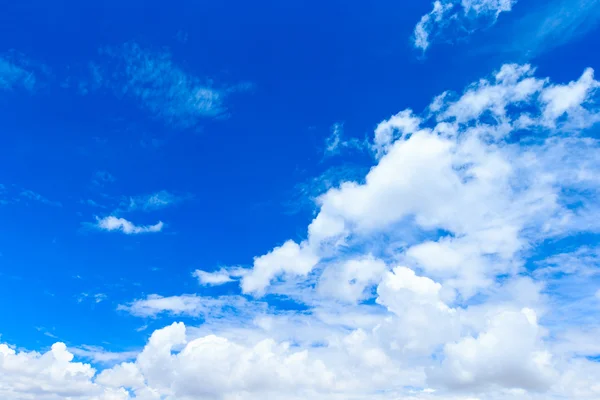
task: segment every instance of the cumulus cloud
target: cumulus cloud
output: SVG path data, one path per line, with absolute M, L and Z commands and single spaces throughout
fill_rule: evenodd
M 76 395 L 83 399 L 212 399 L 412 399 L 419 400 L 596 399 L 599 394 L 600 367 L 591 358 L 597 349 L 597 285 L 576 286 L 585 297 L 568 297 L 554 279 L 557 274 L 591 280 L 596 270 L 597 252 L 591 248 L 560 250 L 530 266 L 529 259 L 542 244 L 584 233 L 599 233 L 598 180 L 600 142 L 587 131 L 599 117 L 597 83 L 590 69 L 562 84 L 537 76 L 533 66 L 508 64 L 458 93 L 442 93 L 421 113 L 405 109 L 378 124 L 371 143 L 378 156 L 363 179 L 345 181 L 325 191 L 317 200 L 317 210 L 304 238 L 286 241 L 254 259 L 251 268 L 194 272 L 201 285 L 216 285 L 239 279 L 241 295 L 214 297 L 191 294 L 176 296 L 150 295 L 120 306 L 120 310 L 141 318 L 194 317 L 203 320 L 199 327 L 186 327 L 180 322 L 154 332 L 143 350 L 128 361 L 97 373 L 89 366 L 74 361 L 59 343 L 55 355 L 28 353 L 20 356 L 6 346 L 0 362 L 0 394 L 17 399 L 39 398 L 52 400 Z M 301 310 L 266 305 L 255 298 L 265 295 L 300 302 Z M 25 357 L 28 368 L 17 369 L 10 363 Z M 471 12 L 490 12 L 473 2 Z M 3 382 L 5 365 L 10 365 L 8 382 Z M 114 229 L 127 229 L 118 219 Z
M 262 293 L 269 284 L 273 278 L 281 274 L 304 275 L 308 274 L 317 263 L 319 259 L 312 251 L 307 243 L 298 244 L 291 240 L 286 242 L 281 246 L 275 248 L 268 254 L 255 258 L 254 262 L 253 269 L 243 277 L 241 285 L 244 293 Z
M 48 352 L 41 354 L 36 352 L 16 351 L 4 344 L 0 344 L 0 365 L 1 377 L 0 394 L 7 399 L 19 399 L 37 398 L 43 400 L 55 400 L 73 397 L 82 397 L 88 399 L 108 400 L 113 399 L 127 399 L 126 391 L 122 389 L 105 389 L 95 384 L 92 380 L 96 372 L 90 365 L 77 362 L 73 362 L 73 354 L 69 352 L 64 343 L 55 343 Z
M 330 298 L 346 302 L 353 303 L 371 297 L 369 290 L 378 283 L 386 268 L 386 263 L 371 256 L 367 256 L 362 258 L 348 260 L 338 265 L 330 265 L 323 272 L 319 279 L 318 286 L 318 292 L 325 298 Z
M 517 0 L 465 0 L 459 1 L 455 0 L 445 1 L 436 0 L 433 4 L 432 11 L 422 16 L 414 30 L 413 43 L 416 48 L 426 51 L 429 47 L 432 41 L 443 37 L 446 31 L 461 31 L 471 33 L 486 26 L 493 25 L 501 13 L 510 11 Z
M 101 230 L 110 231 L 119 231 L 125 234 L 130 235 L 146 233 L 153 233 L 162 231 L 164 224 L 160 221 L 154 225 L 142 226 L 138 226 L 131 222 L 123 218 L 119 218 L 114 216 L 109 216 L 102 218 L 97 218 L 96 227 Z
M 489 385 L 500 385 L 510 388 L 521 388 L 535 391 L 548 389 L 556 377 L 551 354 L 543 348 L 540 330 L 535 312 L 530 309 L 524 309 L 519 312 L 507 311 L 494 316 L 488 323 L 488 328 L 477 337 L 466 337 L 457 342 L 446 344 L 444 350 L 445 357 L 439 370 L 433 369 L 430 373 L 432 379 L 441 381 L 450 386 L 463 388 L 468 387 L 477 387 L 489 390 Z

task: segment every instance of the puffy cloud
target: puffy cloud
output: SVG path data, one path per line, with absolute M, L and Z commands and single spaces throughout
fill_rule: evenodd
M 458 337 L 459 323 L 455 310 L 447 306 L 442 298 L 442 285 L 426 277 L 416 275 L 414 271 L 405 267 L 397 267 L 391 272 L 387 272 L 377 288 L 377 303 L 386 307 L 390 312 L 394 314 L 394 318 L 389 318 L 377 329 L 377 337 L 393 352 L 399 352 L 403 354 L 429 354 L 438 346 L 453 338 Z
M 583 106 L 600 86 L 600 83 L 594 79 L 594 71 L 589 67 L 578 80 L 569 83 L 565 85 L 553 85 L 546 88 L 541 95 L 541 100 L 544 104 L 543 115 L 548 124 L 552 125 L 561 117 L 566 114 L 577 118 L 578 125 L 585 127 L 598 120 L 598 115 L 592 115 Z
M 600 367 L 588 358 L 597 350 L 594 327 L 598 301 L 593 280 L 598 257 L 591 249 L 565 251 L 531 265 L 526 263 L 543 242 L 571 236 L 584 232 L 598 233 L 599 142 L 580 130 L 596 122 L 597 86 L 590 71 L 571 83 L 561 84 L 537 77 L 532 66 L 509 64 L 457 94 L 448 92 L 436 97 L 422 115 L 406 109 L 377 125 L 372 145 L 377 152 L 376 162 L 362 180 L 342 182 L 317 198 L 318 209 L 303 241 L 290 240 L 255 258 L 252 268 L 194 272 L 202 285 L 215 285 L 240 278 L 241 291 L 254 295 L 273 294 L 305 303 L 302 311 L 277 309 L 242 296 L 205 297 L 194 294 L 165 297 L 154 294 L 118 307 L 138 317 L 179 316 L 202 318 L 202 326 L 189 328 L 179 323 L 154 332 L 142 352 L 128 361 L 95 375 L 91 367 L 69 361 L 66 367 L 79 371 L 82 400 L 107 398 L 179 400 L 198 399 L 380 399 L 399 398 L 417 400 L 593 399 L 598 398 Z M 30 398 L 38 386 L 4 384 L 0 369 L 0 394 L 7 398 Z M 592 282 L 577 288 L 586 298 L 563 295 L 567 292 L 553 277 L 559 274 Z M 49 386 L 47 399 L 67 397 L 59 391 L 73 383 Z M 471 13 L 490 13 L 482 4 L 471 2 Z M 33 380 L 27 371 L 18 371 L 18 379 Z
M 114 216 L 109 216 L 102 218 L 97 218 L 97 222 L 96 227 L 101 230 L 110 231 L 120 231 L 128 235 L 147 233 L 153 233 L 162 231 L 164 224 L 160 221 L 154 225 L 142 226 L 138 226 L 123 218 L 119 218 Z
M 426 389 L 425 372 L 436 394 L 422 392 L 414 398 L 440 398 L 456 390 L 485 394 L 490 398 L 536 398 L 535 391 L 548 391 L 546 398 L 574 392 L 575 379 L 559 390 L 551 385 L 570 368 L 550 353 L 549 339 L 538 322 L 537 314 L 549 322 L 559 310 L 551 308 L 554 286 L 523 276 L 527 253 L 542 241 L 585 231 L 598 232 L 592 216 L 599 216 L 596 205 L 599 185 L 594 173 L 599 167 L 594 153 L 600 149 L 597 139 L 580 135 L 580 129 L 593 125 L 597 118 L 595 82 L 588 69 L 577 81 L 560 85 L 535 76 L 535 69 L 528 65 L 506 64 L 489 78 L 478 80 L 458 95 L 449 92 L 435 98 L 423 116 L 406 109 L 377 125 L 373 143 L 379 159 L 360 183 L 348 181 L 328 190 L 317 199 L 319 210 L 307 229 L 307 239 L 299 243 L 291 241 L 254 260 L 254 268 L 246 277 L 261 278 L 256 295 L 272 286 L 272 292 L 302 300 L 324 327 L 320 337 L 328 337 L 319 354 L 342 349 L 345 356 L 362 354 L 363 364 L 392 366 L 389 371 L 406 364 L 419 367 L 423 375 L 413 374 L 412 386 Z M 359 316 L 352 314 L 359 308 L 343 309 L 352 317 L 344 318 L 329 304 L 333 298 L 337 307 L 373 299 L 388 312 L 370 306 Z M 259 318 L 259 326 L 271 333 L 286 327 L 269 318 Z M 343 339 L 337 328 L 352 325 L 354 336 Z M 354 353 L 339 343 L 361 343 L 362 348 Z M 387 272 L 388 259 L 399 260 L 402 266 Z M 375 250 L 389 257 L 384 261 L 367 255 Z M 336 352 L 327 365 L 335 365 L 344 358 Z M 564 103 L 550 104 L 563 89 Z M 391 245 L 381 251 L 381 237 Z M 302 332 L 301 323 L 289 328 Z M 367 289 L 377 285 L 376 295 Z M 311 320 L 311 327 L 321 326 Z
M 63 343 L 55 343 L 48 352 L 42 354 L 35 352 L 17 352 L 5 344 L 0 344 L 0 394 L 5 398 L 15 400 L 35 398 L 45 400 L 54 400 L 84 396 L 90 399 L 110 399 L 109 393 L 96 385 L 91 381 L 96 371 L 88 364 L 73 362 L 73 356 Z M 115 399 L 124 399 L 128 397 L 119 397 L 111 397 Z M 122 390 L 115 393 L 115 395 L 123 394 Z
M 474 387 L 485 389 L 492 385 L 499 385 L 509 388 L 518 388 L 530 390 L 547 390 L 557 376 L 553 366 L 551 354 L 543 348 L 541 341 L 541 332 L 535 312 L 530 309 L 524 309 L 519 312 L 506 311 L 495 316 L 489 321 L 487 329 L 476 337 L 466 337 L 455 343 L 446 344 L 444 348 L 445 357 L 440 368 L 431 370 L 430 377 L 452 387 Z
M 374 285 L 378 283 L 386 268 L 386 263 L 371 256 L 362 258 L 349 260 L 337 265 L 328 266 L 323 272 L 319 280 L 317 290 L 322 297 L 353 303 L 363 300 L 370 297 L 369 289 Z
M 243 277 L 241 285 L 244 293 L 254 293 L 261 294 L 270 283 L 272 279 L 282 274 L 303 275 L 308 274 L 319 260 L 307 242 L 299 244 L 291 240 L 286 242 L 281 246 L 275 248 L 268 254 L 255 258 L 254 262 L 253 269 Z
M 448 283 L 468 297 L 492 282 L 495 275 L 516 272 L 521 261 L 517 256 L 534 241 L 562 233 L 583 222 L 578 213 L 593 209 L 593 201 L 576 211 L 567 205 L 564 188 L 589 191 L 594 162 L 580 163 L 589 159 L 590 149 L 599 147 L 595 139 L 570 136 L 559 138 L 553 137 L 528 143 L 507 140 L 513 131 L 527 129 L 535 131 L 557 127 L 564 131 L 595 122 L 598 113 L 594 108 L 594 91 L 587 91 L 566 108 L 564 114 L 548 117 L 546 98 L 557 88 L 575 85 L 551 85 L 548 79 L 535 78 L 532 66 L 508 64 L 503 66 L 491 79 L 483 79 L 471 85 L 458 97 L 448 93 L 435 99 L 426 119 L 406 110 L 379 124 L 375 132 L 374 144 L 380 156 L 378 163 L 367 174 L 363 183 L 345 182 L 318 197 L 320 210 L 308 228 L 308 239 L 299 245 L 292 241 L 264 256 L 256 258 L 254 270 L 244 279 L 243 289 L 251 292 L 251 279 L 262 278 L 259 288 L 265 288 L 271 279 L 287 272 L 302 276 L 311 271 L 322 257 L 328 256 L 349 239 L 366 238 L 378 232 L 392 232 L 399 222 L 423 231 L 439 229 L 449 232 L 447 236 L 415 244 L 404 254 L 435 277 L 454 280 Z M 584 78 L 585 87 L 594 85 Z M 556 168 L 557 158 L 563 168 Z

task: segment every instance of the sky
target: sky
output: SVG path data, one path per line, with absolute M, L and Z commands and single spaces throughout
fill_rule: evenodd
M 302 400 L 493 400 L 600 399 L 600 82 L 594 74 L 600 67 L 600 0 L 283 1 L 116 1 L 92 2 L 24 0 L 2 4 L 0 49 L 0 398 L 8 400 Z

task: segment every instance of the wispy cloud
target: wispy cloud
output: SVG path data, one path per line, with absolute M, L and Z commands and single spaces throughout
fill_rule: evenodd
M 539 6 L 516 21 L 508 27 L 507 33 L 501 36 L 502 42 L 501 47 L 506 48 L 511 51 L 530 56 L 534 56 L 542 52 L 567 43 L 595 29 L 600 21 L 600 3 L 596 0 L 554 0 L 545 2 L 538 2 Z M 496 46 L 494 51 L 498 51 Z
M 163 222 L 161 221 L 153 225 L 139 226 L 123 218 L 118 218 L 114 216 L 109 216 L 102 218 L 97 218 L 96 228 L 105 231 L 119 231 L 125 234 L 131 235 L 135 234 L 152 233 L 161 232 L 164 226 Z
M 330 134 L 325 141 L 325 148 L 324 152 L 325 156 L 330 156 L 339 154 L 343 151 L 352 149 L 357 150 L 363 150 L 368 148 L 368 143 L 365 141 L 362 142 L 355 138 L 346 139 L 344 136 L 344 124 L 340 122 L 331 125 Z
M 21 197 L 27 199 L 36 201 L 47 205 L 60 207 L 63 205 L 59 202 L 57 201 L 52 201 L 48 199 L 40 194 L 30 190 L 23 190 L 20 194 Z
M 106 208 L 106 206 L 102 205 L 91 199 L 82 200 L 84 199 L 80 200 L 80 204 L 87 205 L 93 207 L 102 208 Z
M 69 347 L 69 351 L 76 356 L 85 359 L 92 361 L 99 364 L 114 364 L 119 363 L 133 359 L 139 353 L 135 351 L 117 352 L 110 352 L 101 347 L 97 346 L 82 345 L 78 347 Z
M 97 186 L 104 186 L 105 184 L 115 182 L 115 179 L 116 180 L 114 176 L 108 172 L 103 170 L 100 170 L 95 173 L 93 178 L 92 179 L 92 184 L 96 185 Z
M 413 43 L 416 48 L 426 51 L 433 41 L 443 38 L 447 40 L 457 39 L 444 37 L 447 32 L 460 36 L 468 35 L 480 29 L 494 24 L 501 13 L 511 11 L 513 6 L 518 0 L 454 0 L 444 1 L 436 0 L 433 4 L 432 11 L 422 16 L 414 30 Z
M 17 88 L 22 88 L 30 91 L 34 90 L 36 83 L 36 77 L 33 71 L 28 70 L 25 66 L 20 65 L 17 61 L 8 58 L 0 57 L 0 90 L 11 90 Z
M 44 327 L 35 327 L 36 330 L 44 335 L 53 339 L 58 339 L 58 337 L 54 334 L 48 330 Z
M 359 181 L 363 179 L 369 168 L 368 166 L 355 164 L 343 164 L 330 167 L 321 174 L 315 177 L 312 177 L 302 182 L 295 185 L 293 192 L 291 196 L 292 200 L 286 201 L 285 205 L 289 213 L 295 213 L 305 208 L 314 208 L 316 200 L 318 196 L 346 181 Z
M 251 303 L 242 296 L 232 296 L 210 297 L 199 296 L 194 294 L 165 297 L 154 294 L 148 296 L 144 299 L 140 299 L 128 304 L 118 306 L 118 310 L 126 311 L 138 317 L 155 317 L 161 314 L 197 316 L 201 316 L 205 317 L 222 315 L 227 310 L 237 309 L 238 310 L 246 310 L 257 307 L 261 308 L 265 305 L 261 303 Z
M 158 192 L 146 195 L 132 196 L 126 201 L 121 204 L 120 211 L 152 211 L 168 207 L 179 203 L 191 197 L 190 195 L 179 196 L 164 190 Z
M 172 126 L 185 128 L 193 126 L 202 118 L 222 116 L 227 112 L 224 103 L 225 96 L 232 91 L 230 87 L 217 87 L 208 79 L 201 78 L 177 65 L 168 51 L 153 51 L 143 48 L 135 42 L 130 42 L 121 46 L 102 49 L 100 53 L 108 58 L 108 62 L 99 67 L 95 64 L 92 70 L 93 76 L 93 85 L 110 89 L 118 95 L 132 98 L 143 108 Z M 233 85 L 234 91 L 240 91 Z
M 192 275 L 197 278 L 200 284 L 204 286 L 216 286 L 235 281 L 236 279 L 241 277 L 245 274 L 247 270 L 239 267 L 235 267 L 233 268 L 222 268 L 216 271 L 210 272 L 199 270 L 194 271 Z

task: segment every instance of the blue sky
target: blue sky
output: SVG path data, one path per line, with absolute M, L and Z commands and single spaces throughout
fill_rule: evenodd
M 0 345 L 1 397 L 8 399 L 157 400 L 218 399 L 548 399 L 592 399 L 600 397 L 599 331 L 600 289 L 598 233 L 600 83 L 596 80 L 600 3 L 593 0 L 487 0 L 391 2 L 178 2 L 45 2 L 29 0 L 4 5 L 0 22 L 0 104 L 2 141 L 0 163 Z

